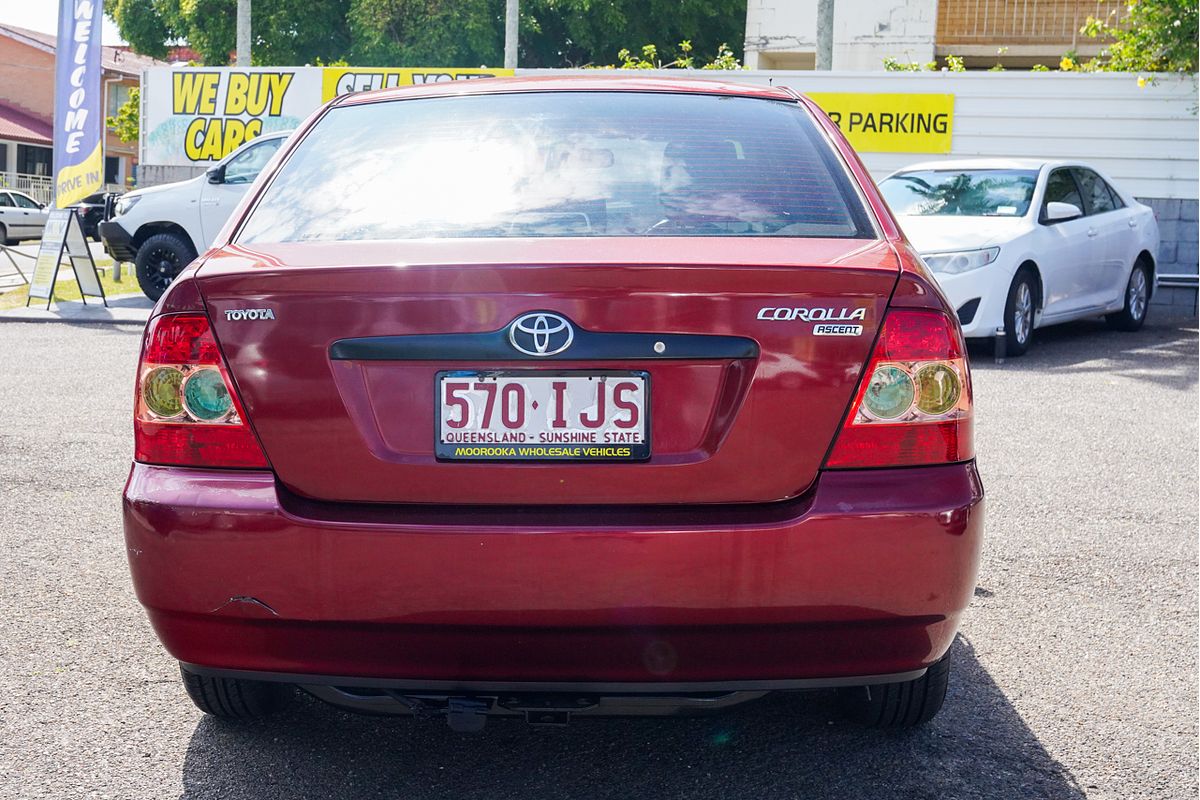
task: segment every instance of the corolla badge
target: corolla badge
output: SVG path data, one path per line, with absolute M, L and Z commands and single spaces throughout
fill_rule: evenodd
M 572 326 L 564 317 L 549 312 L 532 312 L 520 316 L 511 323 L 509 330 L 509 342 L 515 349 L 530 356 L 545 357 L 552 356 L 563 352 L 573 343 L 574 333 Z
M 830 322 L 842 322 L 858 320 L 864 320 L 866 315 L 866 307 L 849 308 L 817 307 L 764 307 L 759 310 L 756 319 L 774 321 Z

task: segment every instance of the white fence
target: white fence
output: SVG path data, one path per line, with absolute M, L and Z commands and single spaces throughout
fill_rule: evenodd
M 1192 77 L 1159 76 L 1139 87 L 1136 75 L 1037 72 L 891 73 L 787 71 L 752 71 L 730 72 L 666 70 L 638 71 L 633 75 L 725 80 L 742 83 L 785 85 L 801 93 L 848 93 L 951 94 L 955 95 L 952 150 L 943 156 L 901 153 L 859 153 L 876 180 L 906 164 L 945 157 L 1019 157 L 1079 159 L 1093 163 L 1137 197 L 1196 199 L 1199 195 L 1197 85 Z M 517 75 L 578 74 L 572 70 L 518 70 Z M 628 71 L 590 71 L 586 74 L 632 74 Z
M 50 204 L 54 195 L 53 181 L 50 177 L 12 172 L 0 171 L 0 189 L 13 189 L 24 193 L 41 203 Z

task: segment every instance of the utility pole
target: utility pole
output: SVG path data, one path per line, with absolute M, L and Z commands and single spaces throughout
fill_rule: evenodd
M 835 0 L 818 0 L 817 11 L 817 27 L 816 70 L 832 70 L 833 40 L 833 33 L 835 9 Z
M 507 0 L 506 7 L 504 53 L 504 69 L 513 69 L 517 68 L 518 54 L 519 0 Z
M 236 66 L 246 68 L 251 65 L 251 0 L 238 0 L 237 5 L 236 34 Z

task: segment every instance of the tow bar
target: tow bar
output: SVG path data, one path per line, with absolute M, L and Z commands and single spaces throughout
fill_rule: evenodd
M 385 690 L 385 694 L 409 709 L 415 718 L 429 720 L 442 716 L 453 731 L 464 733 L 480 732 L 485 728 L 488 713 L 494 710 L 523 716 L 527 724 L 539 727 L 564 727 L 570 723 L 573 713 L 594 707 L 600 702 L 597 697 L 501 696 L 497 698 L 462 696 L 436 697 L 403 694 L 394 690 Z
M 464 697 L 450 697 L 447 701 L 446 718 L 448 725 L 453 731 L 463 733 L 476 733 L 482 731 L 486 724 L 488 711 L 490 704 L 483 700 Z

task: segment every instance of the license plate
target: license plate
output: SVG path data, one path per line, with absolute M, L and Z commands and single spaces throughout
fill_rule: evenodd
M 638 371 L 580 373 L 447 371 L 437 373 L 436 386 L 437 429 L 436 452 L 438 459 L 461 460 L 636 460 L 649 458 L 649 373 Z

